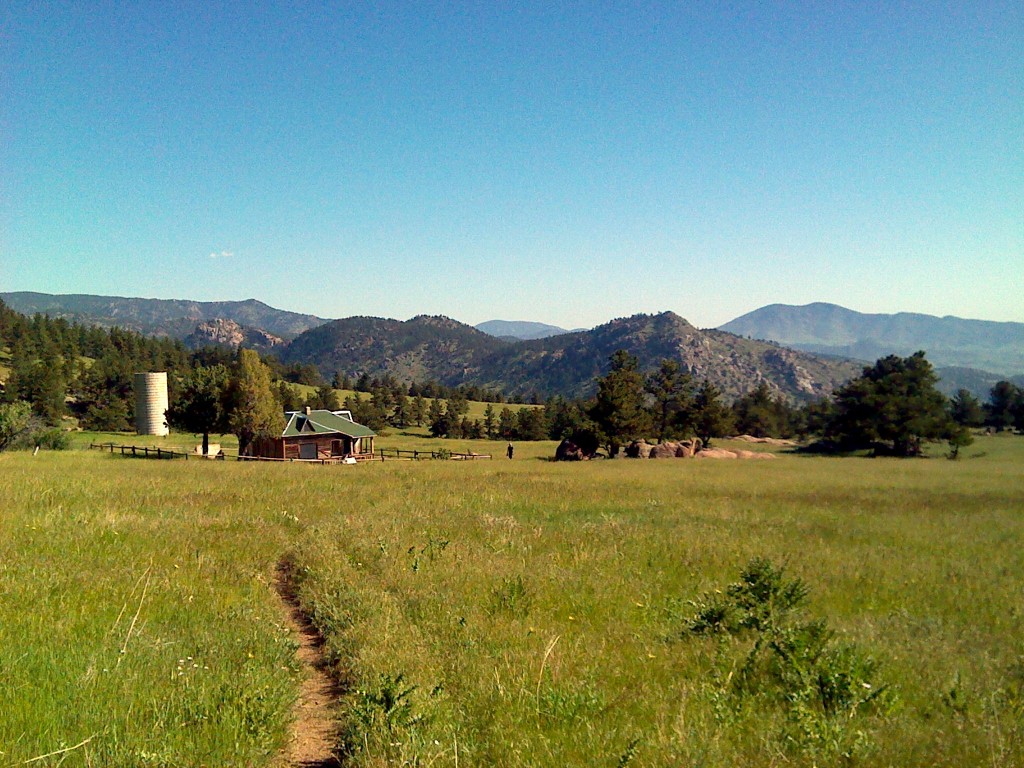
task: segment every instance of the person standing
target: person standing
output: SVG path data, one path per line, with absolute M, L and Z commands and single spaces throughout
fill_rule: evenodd
M 514 453 L 514 448 L 510 441 L 507 447 L 507 455 L 508 459 L 512 460 Z

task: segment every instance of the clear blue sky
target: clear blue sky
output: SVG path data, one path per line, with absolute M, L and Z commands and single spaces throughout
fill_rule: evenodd
M 471 324 L 494 318 L 539 320 L 567 327 L 589 326 L 639 312 L 675 311 L 701 327 L 715 326 L 764 304 L 828 301 L 866 312 L 909 311 L 1024 322 L 1024 3 L 1010 2 L 690 3 L 392 3 L 6 2 L 0 15 L 0 289 L 212 300 L 257 298 L 277 307 L 327 316 L 445 314 Z

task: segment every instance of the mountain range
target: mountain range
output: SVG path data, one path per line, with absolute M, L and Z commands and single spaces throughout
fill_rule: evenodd
M 494 388 L 514 396 L 547 395 L 583 396 L 593 392 L 595 378 L 606 372 L 609 356 L 619 348 L 637 356 L 642 370 L 653 370 L 664 359 L 673 359 L 698 380 L 708 378 L 730 398 L 748 391 L 763 381 L 774 391 L 800 401 L 825 395 L 859 371 L 859 365 L 840 360 L 828 360 L 771 343 L 748 340 L 722 331 L 698 329 L 673 312 L 617 319 L 593 329 L 524 341 L 507 341 L 446 317 L 419 316 L 406 321 L 361 317 L 332 321 L 300 335 L 281 351 L 283 361 L 313 363 L 328 376 L 337 371 L 350 376 L 390 374 L 403 381 L 433 379 L 448 385 L 471 384 Z
M 941 388 L 949 394 L 961 385 L 983 396 L 1000 377 L 1023 383 L 1014 373 L 1024 372 L 1024 323 L 997 323 L 909 314 L 866 315 L 826 303 L 800 307 L 770 305 L 717 328 L 701 331 L 673 312 L 616 319 L 592 329 L 571 331 L 542 323 L 493 320 L 473 327 L 442 316 L 419 316 L 407 321 L 354 316 L 337 320 L 279 310 L 256 300 L 213 302 L 17 292 L 0 294 L 0 298 L 15 311 L 30 315 L 38 312 L 97 325 L 126 327 L 148 335 L 170 335 L 196 347 L 208 344 L 255 347 L 289 362 L 314 363 L 328 378 L 338 371 L 353 376 L 390 374 L 404 381 L 432 379 L 445 383 L 489 386 L 517 396 L 586 395 L 592 391 L 594 378 L 605 372 L 609 355 L 620 347 L 637 356 L 644 371 L 654 368 L 665 358 L 675 359 L 697 379 L 710 378 L 728 397 L 745 393 L 761 382 L 792 399 L 804 400 L 828 393 L 859 372 L 862 365 L 886 354 L 908 354 L 924 348 L 941 375 Z
M 524 340 L 531 340 L 574 332 L 560 327 L 537 322 L 527 321 L 490 320 L 476 325 L 475 328 L 487 334 L 500 338 Z M 576 329 L 577 332 L 585 329 Z
M 58 295 L 30 292 L 0 293 L 0 299 L 12 309 L 24 315 L 42 314 L 105 327 L 124 327 L 145 335 L 174 337 L 184 339 L 194 332 L 200 323 L 227 319 L 246 329 L 261 330 L 287 341 L 307 330 L 327 322 L 324 318 L 276 309 L 254 299 L 241 301 L 201 302 L 188 300 L 133 298 L 78 294 Z
M 919 350 L 925 350 L 931 363 L 939 368 L 950 367 L 974 369 L 1000 376 L 1024 374 L 1024 323 L 985 321 L 910 313 L 886 314 L 865 314 L 827 303 L 814 303 L 803 306 L 774 304 L 756 310 L 720 326 L 720 330 L 752 338 L 774 341 L 785 346 L 810 352 L 871 361 L 889 354 L 909 355 Z

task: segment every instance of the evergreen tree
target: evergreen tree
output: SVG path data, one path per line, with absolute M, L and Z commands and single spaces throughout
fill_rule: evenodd
M 282 379 L 278 382 L 275 394 L 283 412 L 291 412 L 298 411 L 303 405 L 301 394 L 299 390 Z
M 794 433 L 793 426 L 796 416 L 794 410 L 780 397 L 774 397 L 766 382 L 760 382 L 756 388 L 738 399 L 733 405 L 736 432 L 759 437 L 789 438 Z
M 955 429 L 946 409 L 946 399 L 936 388 L 937 377 L 922 351 L 906 358 L 892 355 L 880 359 L 872 366 L 865 367 L 861 376 L 846 385 L 835 394 L 836 413 L 826 432 L 826 436 L 834 439 L 845 449 L 869 447 L 877 443 L 885 443 L 894 455 L 911 456 L 920 454 L 922 441 L 948 438 Z
M 710 445 L 712 438 L 726 436 L 732 431 L 734 424 L 731 409 L 722 402 L 720 390 L 708 380 L 705 380 L 698 389 L 694 399 L 693 419 L 694 429 L 697 435 L 706 446 Z
M 515 436 L 516 440 L 535 441 L 547 439 L 548 426 L 543 408 L 521 408 L 516 415 L 516 423 Z
M 484 412 L 484 418 L 482 424 L 482 429 L 487 438 L 493 440 L 497 435 L 497 428 L 498 426 L 496 418 L 495 410 L 492 403 L 488 403 Z
M 663 359 L 658 370 L 648 375 L 645 384 L 645 390 L 654 400 L 653 415 L 654 425 L 659 443 L 672 436 L 684 436 L 692 420 L 692 392 L 693 386 L 691 376 L 681 371 L 678 361 Z
M 835 414 L 834 402 L 829 398 L 823 398 L 806 404 L 800 408 L 796 417 L 797 433 L 802 437 L 809 435 L 823 435 Z
M 464 393 L 458 390 L 454 390 L 447 400 L 446 408 L 449 414 L 453 418 L 460 418 L 467 414 L 469 409 L 469 403 Z
M 619 349 L 610 357 L 610 372 L 597 380 L 598 389 L 595 402 L 590 411 L 590 415 L 603 434 L 610 456 L 615 456 L 623 443 L 631 439 L 642 437 L 649 426 L 649 417 L 644 405 L 644 379 L 638 369 L 639 363 L 637 358 Z
M 403 391 L 393 398 L 394 404 L 391 421 L 395 425 L 400 428 L 405 428 L 409 422 L 410 418 L 410 401 L 407 395 Z
M 953 421 L 962 426 L 969 427 L 979 427 L 983 425 L 985 420 L 985 413 L 981 403 L 968 389 L 960 388 L 950 401 L 949 411 Z
M 996 383 L 990 391 L 989 400 L 985 408 L 986 415 L 985 424 L 999 432 L 1010 428 L 1014 425 L 1017 405 L 1021 397 L 1020 392 L 1016 386 L 1010 382 L 1004 380 Z
M 81 426 L 91 430 L 109 432 L 122 432 L 131 429 L 129 412 L 125 400 L 112 395 L 105 395 L 91 402 L 87 407 L 81 421 Z
M 381 387 L 375 387 L 370 397 L 365 410 L 363 424 L 378 432 L 386 428 L 392 400 L 388 389 Z
M 435 437 L 443 437 L 448 435 L 451 430 L 451 424 L 449 420 L 449 414 L 446 408 L 442 404 L 441 399 L 433 399 L 430 404 L 428 411 L 427 418 L 431 435 Z
M 412 397 L 409 417 L 411 422 L 417 426 L 421 426 L 427 417 L 427 407 L 426 398 L 422 395 L 417 393 Z
M 514 412 L 506 406 L 500 412 L 498 418 L 498 434 L 502 439 L 509 440 L 514 437 L 517 424 Z
M 333 387 L 325 384 L 318 387 L 315 391 L 315 397 L 316 407 L 319 409 L 334 411 L 341 409 L 341 403 L 337 393 Z

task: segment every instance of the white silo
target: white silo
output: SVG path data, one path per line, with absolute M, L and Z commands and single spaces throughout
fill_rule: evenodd
M 145 372 L 134 375 L 136 432 L 140 435 L 167 435 L 169 431 L 165 414 L 168 406 L 167 372 Z

